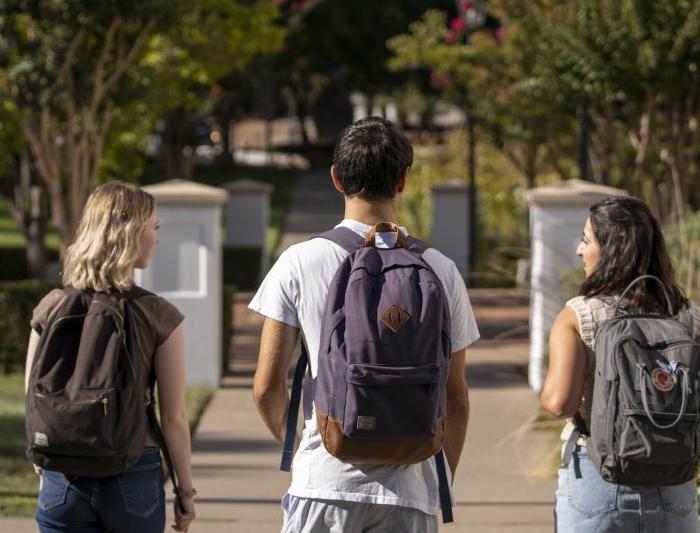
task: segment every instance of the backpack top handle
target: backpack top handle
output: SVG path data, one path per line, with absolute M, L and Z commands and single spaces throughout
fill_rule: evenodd
M 663 283 L 658 277 L 651 275 L 643 275 L 634 279 L 626 288 L 620 296 L 617 301 L 613 310 L 614 316 L 618 316 L 619 308 L 621 302 L 627 294 L 639 281 L 647 278 L 655 280 L 661 288 L 666 301 L 667 307 L 668 316 L 673 317 L 673 307 L 670 298 L 666 289 Z
M 376 233 L 389 232 L 398 234 L 395 246 L 397 248 L 406 248 L 406 236 L 400 229 L 398 225 L 390 222 L 380 222 L 370 229 L 365 238 L 365 247 L 374 247 L 376 244 Z

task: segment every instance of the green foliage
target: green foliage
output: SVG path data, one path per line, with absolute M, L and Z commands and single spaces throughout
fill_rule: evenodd
M 273 2 L 269 0 L 250 2 L 222 0 L 206 0 L 195 2 L 186 2 L 178 15 L 178 22 L 153 36 L 148 43 L 144 58 L 135 74 L 144 86 L 143 96 L 148 103 L 161 111 L 178 106 L 193 109 L 199 108 L 206 93 L 217 80 L 233 70 L 241 68 L 255 55 L 273 50 L 278 47 L 283 36 L 283 29 L 274 23 L 279 14 Z
M 527 187 L 526 181 L 500 152 L 488 145 L 481 144 L 478 151 L 477 186 L 477 210 L 479 223 L 477 239 L 477 257 L 481 258 L 475 272 L 481 283 L 489 286 L 510 285 L 514 283 L 517 258 L 526 256 L 528 250 L 527 209 L 522 195 Z M 454 131 L 444 143 L 426 141 L 416 147 L 414 164 L 411 170 L 400 208 L 400 219 L 412 234 L 429 241 L 431 229 L 431 187 L 448 179 L 466 180 L 466 161 L 467 135 L 462 131 Z
M 420 17 L 426 8 L 426 2 L 421 0 L 386 0 L 379 2 L 372 0 L 357 0 L 350 2 L 339 0 L 327 0 L 320 2 L 309 2 L 307 8 L 295 14 L 289 13 L 289 32 L 285 41 L 284 52 L 294 61 L 294 68 L 327 76 L 331 72 L 338 69 L 347 90 L 355 90 L 371 95 L 383 92 L 390 92 L 398 77 L 387 69 L 386 61 L 392 56 L 386 41 L 391 37 L 407 30 L 409 24 Z M 430 5 L 444 9 L 451 9 L 455 3 L 451 0 L 433 0 Z
M 442 80 L 444 96 L 467 110 L 476 120 L 480 133 L 484 133 L 528 180 L 529 187 L 539 183 L 541 175 L 554 171 L 562 178 L 575 177 L 578 129 L 577 114 L 585 110 L 591 122 L 589 156 L 594 181 L 623 188 L 646 199 L 663 219 L 678 219 L 689 207 L 700 208 L 700 190 L 695 185 L 700 175 L 700 92 L 700 2 L 663 0 L 651 3 L 631 0 L 543 0 L 525 3 L 518 0 L 493 0 L 488 7 L 504 26 L 499 34 L 483 31 L 471 34 L 469 39 L 450 43 L 446 15 L 431 10 L 405 34 L 391 39 L 388 46 L 395 52 L 389 66 L 403 70 L 429 69 Z
M 664 233 L 668 249 L 672 258 L 677 281 L 685 291 L 687 296 L 700 303 L 700 283 L 698 276 L 700 269 L 700 211 L 689 215 L 681 222 L 667 226 Z
M 235 295 L 237 291 L 237 287 L 233 285 L 224 284 L 222 294 L 222 348 L 221 352 L 222 360 L 222 367 L 224 374 L 227 372 L 228 365 L 231 353 L 230 352 L 233 330 L 233 308 Z
M 223 249 L 223 275 L 224 283 L 236 286 L 242 290 L 252 290 L 256 288 L 261 280 L 261 272 L 262 249 L 255 247 L 237 247 L 225 246 Z
M 26 252 L 24 247 L 0 247 L 0 281 L 16 280 L 22 280 L 27 279 L 28 275 Z M 58 260 L 58 254 L 56 250 L 49 250 L 48 257 L 49 260 Z
M 0 337 L 0 372 L 7 373 L 23 368 L 25 359 L 30 330 L 30 321 L 33 309 L 45 294 L 59 285 L 55 283 L 35 280 L 26 280 L 24 281 L 0 282 L 0 314 L 3 318 L 3 333 Z

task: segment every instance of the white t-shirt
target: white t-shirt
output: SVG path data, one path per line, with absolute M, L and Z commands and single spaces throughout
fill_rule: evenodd
M 437 514 L 440 509 L 437 476 L 434 460 L 430 458 L 418 464 L 394 466 L 384 465 L 356 465 L 342 462 L 328 453 L 322 443 L 313 413 L 312 392 L 315 382 L 306 378 L 304 386 L 304 427 L 301 442 L 293 461 L 292 482 L 288 492 L 298 497 L 395 505 L 414 508 L 429 514 Z M 321 322 L 330 284 L 338 268 L 349 252 L 329 240 L 316 238 L 290 247 L 279 258 L 267 275 L 249 306 L 253 310 L 265 316 L 302 330 L 308 347 L 310 371 L 313 378 L 317 375 L 317 369 Z M 453 262 L 435 249 L 427 249 L 423 257 L 442 282 L 449 304 L 453 352 L 459 351 L 478 339 L 479 335 L 463 279 Z M 346 218 L 338 225 L 349 228 L 363 236 L 369 231 L 370 226 Z M 377 246 L 393 245 L 391 234 L 380 234 L 377 239 Z

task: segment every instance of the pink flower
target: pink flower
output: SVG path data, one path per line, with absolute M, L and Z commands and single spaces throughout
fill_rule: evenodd
M 438 88 L 444 88 L 449 85 L 452 80 L 450 73 L 444 72 L 432 71 L 430 75 L 430 82 L 433 87 Z
M 462 17 L 458 17 L 456 18 L 455 18 L 451 21 L 450 26 L 451 30 L 458 31 L 462 31 L 465 27 L 465 22 L 463 18 Z
M 472 8 L 473 6 L 472 2 L 468 0 L 461 0 L 458 5 L 458 9 L 463 12 L 468 10 Z
M 504 26 L 500 26 L 494 30 L 493 35 L 495 40 L 498 45 L 502 44 L 506 37 L 507 33 L 506 29 Z

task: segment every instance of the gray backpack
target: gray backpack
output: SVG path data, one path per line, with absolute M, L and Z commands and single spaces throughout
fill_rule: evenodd
M 620 303 L 631 288 L 642 279 L 649 278 L 664 286 L 655 276 L 641 276 L 630 284 L 616 303 L 613 317 L 602 324 L 595 338 L 596 364 L 590 434 L 587 444 L 589 455 L 604 479 L 615 484 L 658 486 L 679 484 L 695 478 L 699 454 L 700 347 L 687 326 L 672 317 L 672 304 L 665 293 L 669 315 L 651 314 L 629 314 L 619 311 Z
M 417 240 L 406 237 L 395 224 L 383 223 L 372 228 L 366 240 L 348 228 L 337 228 L 318 236 L 331 240 L 349 252 L 330 284 L 321 326 L 320 348 L 314 400 L 317 423 L 322 440 L 328 452 L 344 462 L 396 465 L 417 463 L 434 456 L 437 466 L 444 522 L 451 521 L 450 497 L 442 451 L 445 432 L 446 388 L 451 351 L 450 340 L 450 317 L 447 299 L 438 277 L 422 257 L 426 247 Z M 285 448 L 281 469 L 290 470 L 301 382 L 306 368 L 307 356 L 303 343 L 290 402 Z M 376 232 L 397 232 L 397 242 L 395 248 L 377 248 L 374 241 Z

